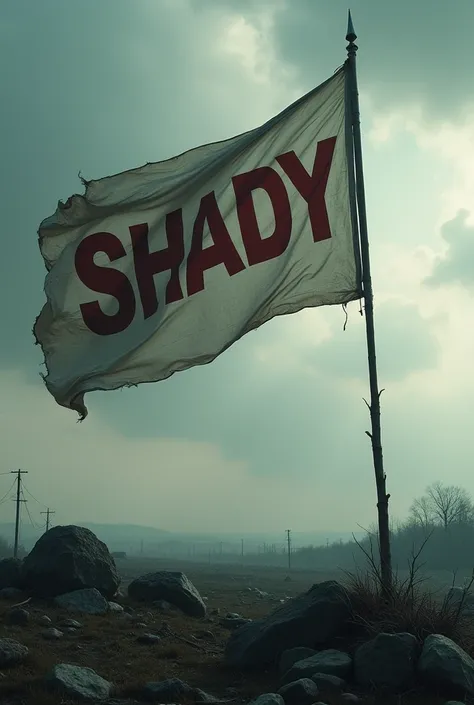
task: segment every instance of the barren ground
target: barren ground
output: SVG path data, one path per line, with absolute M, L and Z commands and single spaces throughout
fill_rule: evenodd
M 236 703 L 245 703 L 263 692 L 275 692 L 278 687 L 278 675 L 272 672 L 261 674 L 244 674 L 227 669 L 222 665 L 222 653 L 230 632 L 219 626 L 217 617 L 211 613 L 218 608 L 222 616 L 227 612 L 237 612 L 246 617 L 257 618 L 265 615 L 277 606 L 281 598 L 294 595 L 309 588 L 313 583 L 329 579 L 343 579 L 341 573 L 321 573 L 306 571 L 291 571 L 291 582 L 286 582 L 287 571 L 273 568 L 255 568 L 225 565 L 217 566 L 150 559 L 130 559 L 118 561 L 118 569 L 123 579 L 122 590 L 134 577 L 156 570 L 183 570 L 207 600 L 210 616 L 206 622 L 192 619 L 174 611 L 166 613 L 122 598 L 122 604 L 136 610 L 135 621 L 126 620 L 119 614 L 112 613 L 104 617 L 92 617 L 68 614 L 45 603 L 33 601 L 27 606 L 32 618 L 27 626 L 9 626 L 2 623 L 1 636 L 15 638 L 30 649 L 29 660 L 23 665 L 0 673 L 0 705 L 68 705 L 73 701 L 48 692 L 41 681 L 55 664 L 65 662 L 89 667 L 116 685 L 116 698 L 138 698 L 141 688 L 146 682 L 175 677 Z M 400 697 L 364 693 L 364 703 L 372 705 L 442 705 L 447 698 L 425 697 L 413 691 Z M 46 641 L 41 634 L 44 629 L 36 620 L 45 613 L 53 620 L 52 626 L 57 626 L 62 618 L 74 616 L 84 626 L 74 634 L 68 635 L 57 641 Z M 169 626 L 169 636 L 164 636 L 160 644 L 142 645 L 136 642 L 137 636 L 144 632 L 157 633 L 165 623 Z M 248 587 L 256 587 L 272 595 L 273 599 L 259 599 Z M 0 606 L 0 623 L 10 605 L 3 602 Z M 450 576 L 438 576 L 437 584 L 450 584 Z M 327 705 L 338 705 L 339 700 L 326 698 Z

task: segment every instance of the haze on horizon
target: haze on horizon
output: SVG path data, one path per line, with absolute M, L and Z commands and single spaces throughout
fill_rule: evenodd
M 349 306 L 347 329 L 341 308 L 315 309 L 272 321 L 244 339 L 210 365 L 184 372 L 158 384 L 88 396 L 89 417 L 80 425 L 75 414 L 57 406 L 41 383 L 41 351 L 34 347 L 31 327 L 43 304 L 44 269 L 37 245 L 36 229 L 60 201 L 83 189 L 77 177 L 97 178 L 175 155 L 200 144 L 219 140 L 257 126 L 329 76 L 345 60 L 346 3 L 317 0 L 146 0 L 58 1 L 4 0 L 0 22 L 0 57 L 4 108 L 0 114 L 2 170 L 3 253 L 0 259 L 2 323 L 0 357 L 2 474 L 20 467 L 28 471 L 29 509 L 36 523 L 45 506 L 55 509 L 55 524 L 75 521 L 141 524 L 173 531 L 196 532 L 348 532 L 376 521 L 376 499 L 364 396 L 368 395 L 364 326 L 357 304 Z M 473 293 L 474 289 L 474 104 L 470 71 L 473 0 L 457 0 L 449 10 L 440 2 L 386 4 L 371 0 L 353 0 L 352 9 L 359 47 L 359 77 L 376 320 L 385 463 L 392 518 L 404 518 L 414 497 L 435 481 L 459 485 L 474 495 L 471 449 L 474 379 Z M 13 520 L 13 502 L 0 503 L 0 524 Z M 0 474 L 0 497 L 7 493 L 14 477 Z

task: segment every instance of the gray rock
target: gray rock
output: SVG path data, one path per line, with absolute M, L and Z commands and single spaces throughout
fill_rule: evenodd
M 193 688 L 193 696 L 195 703 L 203 705 L 210 705 L 225 702 L 220 699 L 198 688 Z
M 340 696 L 340 701 L 343 703 L 347 703 L 355 705 L 362 702 L 362 699 L 358 696 L 352 693 L 348 692 L 344 693 Z
M 201 618 L 206 616 L 206 606 L 196 588 L 182 572 L 162 571 L 145 575 L 133 581 L 128 587 L 128 593 L 131 598 L 141 601 L 153 602 L 159 600 L 165 600 L 177 607 L 189 616 Z
M 347 653 L 332 649 L 328 649 L 319 652 L 315 655 L 301 661 L 296 662 L 284 675 L 282 679 L 282 685 L 303 678 L 309 678 L 318 673 L 337 676 L 346 680 L 350 674 L 352 669 L 352 659 Z
M 161 641 L 161 637 L 155 634 L 147 633 L 140 635 L 136 638 L 137 643 L 146 644 L 155 644 L 160 642 Z
M 279 666 L 279 670 L 281 674 L 285 673 L 297 662 L 315 655 L 317 653 L 315 650 L 308 647 L 294 647 L 294 648 L 285 650 L 280 657 Z
M 186 698 L 192 698 L 194 694 L 193 688 L 181 680 L 176 678 L 172 678 L 157 682 L 150 682 L 146 684 L 143 690 L 143 696 L 145 700 L 157 701 L 161 703 L 171 703 L 178 702 Z
M 324 644 L 339 633 L 350 617 L 350 605 L 346 590 L 336 580 L 316 584 L 308 591 L 287 601 L 263 619 L 256 620 L 234 631 L 227 644 L 225 652 L 225 661 L 227 665 L 241 669 L 260 668 L 275 664 L 280 653 L 288 649 L 298 646 L 313 647 Z
M 12 625 L 23 626 L 28 624 L 30 620 L 30 614 L 27 610 L 17 607 L 19 608 L 13 608 L 7 611 L 5 615 L 5 623 Z
M 238 616 L 238 617 L 227 616 L 219 619 L 219 624 L 223 627 L 230 630 L 234 630 L 248 623 L 252 622 L 252 620 Z
M 14 666 L 23 663 L 27 657 L 29 652 L 28 648 L 15 640 L 8 638 L 0 638 L 0 668 L 5 668 Z
M 61 627 L 78 629 L 82 627 L 82 625 L 79 621 L 72 619 L 68 618 L 68 619 L 61 620 L 60 625 Z
M 110 600 L 108 604 L 109 606 L 109 611 L 117 613 L 122 613 L 124 610 L 123 606 L 115 602 L 111 601 Z
M 0 560 L 0 589 L 11 588 L 21 589 L 23 587 L 22 572 L 22 562 L 20 559 L 12 558 L 7 558 Z
M 418 664 L 418 673 L 429 685 L 444 688 L 449 688 L 454 692 L 474 694 L 474 660 L 462 649 L 450 639 L 442 635 L 434 634 L 426 637 Z
M 62 663 L 55 666 L 47 678 L 47 683 L 53 688 L 58 691 L 79 699 L 88 701 L 105 700 L 109 698 L 112 684 L 101 677 L 94 671 L 89 668 Z
M 315 673 L 311 678 L 316 684 L 322 693 L 326 694 L 341 693 L 345 686 L 345 681 L 340 677 L 328 674 L 320 673 Z
M 319 694 L 317 686 L 311 679 L 305 678 L 301 678 L 286 685 L 279 689 L 278 694 L 282 696 L 286 705 L 313 705 Z
M 51 618 L 49 616 L 45 615 L 40 615 L 37 620 L 38 624 L 42 625 L 43 626 L 49 626 L 52 622 Z
M 94 615 L 102 615 L 107 613 L 109 608 L 108 602 L 102 594 L 95 588 L 87 588 L 60 595 L 55 598 L 55 602 L 58 606 L 71 611 Z
M 63 636 L 63 632 L 55 628 L 51 627 L 51 628 L 47 629 L 42 632 L 42 636 L 44 639 L 51 640 L 58 640 L 62 638 Z
M 267 693 L 261 695 L 252 701 L 249 705 L 285 705 L 285 701 L 281 695 L 276 693 Z
M 15 587 L 6 587 L 0 590 L 0 599 L 9 600 L 20 600 L 24 592 L 20 589 Z
M 43 597 L 52 597 L 85 588 L 96 588 L 107 598 L 111 599 L 115 594 L 120 582 L 114 561 L 105 544 L 101 541 L 88 529 L 77 526 L 55 526 L 47 532 L 39 539 L 30 553 L 24 560 L 22 574 L 25 585 L 33 594 Z
M 381 633 L 371 640 L 360 646 L 355 652 L 354 661 L 355 681 L 359 684 L 365 686 L 386 687 L 396 690 L 405 689 L 413 683 L 415 674 L 415 669 L 418 646 L 416 637 L 408 633 L 389 634 Z

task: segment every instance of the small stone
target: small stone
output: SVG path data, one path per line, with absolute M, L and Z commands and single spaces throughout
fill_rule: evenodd
M 266 693 L 261 695 L 252 701 L 249 705 L 285 705 L 285 702 L 282 696 L 276 693 Z
M 242 626 L 251 622 L 253 620 L 248 619 L 238 616 L 229 615 L 219 620 L 219 624 L 223 627 L 232 630 L 236 629 Z
M 142 622 L 136 622 L 136 626 L 142 628 L 146 628 L 148 625 L 146 623 Z
M 43 638 L 49 640 L 58 640 L 62 638 L 64 633 L 57 629 L 52 627 L 43 631 L 42 634 Z
M 161 640 L 160 636 L 153 634 L 149 633 L 145 633 L 137 637 L 136 641 L 138 642 L 136 643 L 147 644 L 154 644 L 160 642 Z
M 315 655 L 297 662 L 285 673 L 282 679 L 282 685 L 295 681 L 302 678 L 307 678 L 311 679 L 314 674 L 321 673 L 338 676 L 340 678 L 346 678 L 350 673 L 352 669 L 352 659 L 347 653 L 332 649 L 328 649 L 317 652 Z
M 77 629 L 76 629 L 72 627 L 67 627 L 66 630 L 67 633 L 72 635 L 77 633 Z
M 117 603 L 118 602 L 109 601 L 109 611 L 117 613 L 122 613 L 124 610 L 123 606 Z
M 72 697 L 90 701 L 105 700 L 110 696 L 112 684 L 101 677 L 92 669 L 63 663 L 55 666 L 47 678 L 47 682 L 56 690 L 60 692 L 64 692 Z
M 5 623 L 12 625 L 24 626 L 29 623 L 30 618 L 30 614 L 27 610 L 20 608 L 12 608 L 6 613 L 5 618 Z
M 96 588 L 86 588 L 57 596 L 55 599 L 56 604 L 60 607 L 71 611 L 75 611 L 93 615 L 102 615 L 107 613 L 109 609 L 108 601 L 105 598 Z
M 177 678 L 172 678 L 157 682 L 150 682 L 145 685 L 143 691 L 144 699 L 164 703 L 171 703 L 182 700 L 186 698 L 191 699 L 194 693 L 193 689 L 188 684 Z
M 41 615 L 38 619 L 38 624 L 42 625 L 43 626 L 47 626 L 51 624 L 52 622 L 51 618 L 49 616 L 45 615 Z
M 7 638 L 0 638 L 0 668 L 5 668 L 17 665 L 23 662 L 28 655 L 29 651 L 27 647 L 13 639 Z
M 215 640 L 215 636 L 212 631 L 208 630 L 198 630 L 195 635 L 197 639 L 208 639 Z
M 319 673 L 314 674 L 310 677 L 316 684 L 320 690 L 324 693 L 341 693 L 345 686 L 345 681 L 339 677 L 334 675 Z
M 72 619 L 65 619 L 61 621 L 60 626 L 64 627 L 65 628 L 69 628 L 78 629 L 82 627 L 82 625 L 79 621 Z
M 346 703 L 355 705 L 362 702 L 362 699 L 358 696 L 352 693 L 346 692 L 347 693 L 343 693 L 340 697 L 340 700 L 342 703 Z
M 318 686 L 309 678 L 302 678 L 283 686 L 277 693 L 282 696 L 285 702 L 285 705 L 313 705 L 319 694 Z

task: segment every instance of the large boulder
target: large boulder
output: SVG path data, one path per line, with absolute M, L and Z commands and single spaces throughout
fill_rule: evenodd
M 421 655 L 418 664 L 418 671 L 423 680 L 430 685 L 448 689 L 463 695 L 467 693 L 474 696 L 474 660 L 460 647 L 444 635 L 432 634 L 425 639 Z
M 23 565 L 23 578 L 26 586 L 32 593 L 42 597 L 52 597 L 77 590 L 88 588 L 96 588 L 107 598 L 112 598 L 116 592 L 120 582 L 114 561 L 106 545 L 95 536 L 89 529 L 73 525 L 53 527 L 39 539 L 30 553 L 25 559 Z
M 394 690 L 404 690 L 411 685 L 414 679 L 418 644 L 416 637 L 408 633 L 398 633 L 394 634 L 380 633 L 376 637 L 360 646 L 356 651 L 354 657 L 354 665 L 355 679 L 358 684 L 365 686 L 388 687 Z
M 336 581 L 327 581 L 315 585 L 306 592 L 287 601 L 266 617 L 245 625 L 233 632 L 226 646 L 225 660 L 228 665 L 242 669 L 261 668 L 276 664 L 283 651 L 298 646 L 306 646 L 312 648 L 321 647 L 343 630 L 350 616 L 350 604 L 346 590 Z
M 347 679 L 351 673 L 352 669 L 352 660 L 351 656 L 344 652 L 333 649 L 328 649 L 319 652 L 312 656 L 297 662 L 283 675 L 282 684 L 286 684 L 301 679 L 311 678 L 316 674 L 323 674 L 336 676 L 342 679 Z
M 131 582 L 128 588 L 128 594 L 132 599 L 150 602 L 164 600 L 177 607 L 189 616 L 201 618 L 206 616 L 206 605 L 195 587 L 182 572 L 160 571 L 153 573 L 147 574 Z
M 22 561 L 15 558 L 6 558 L 1 560 L 0 561 L 0 589 L 11 588 L 22 589 Z

